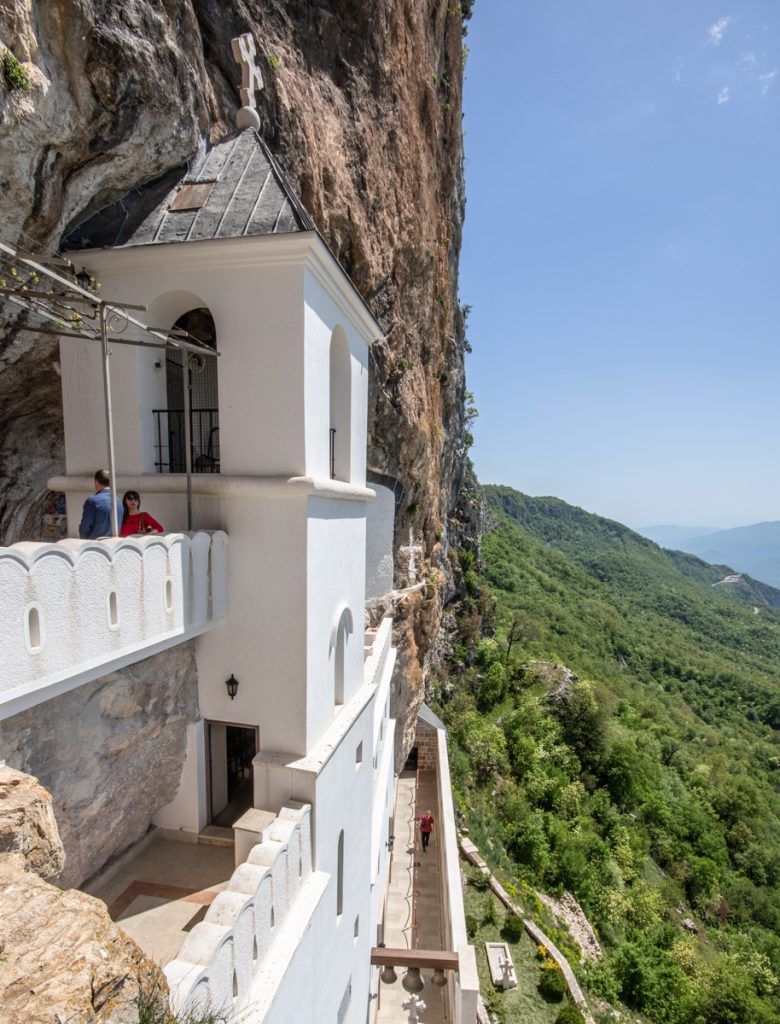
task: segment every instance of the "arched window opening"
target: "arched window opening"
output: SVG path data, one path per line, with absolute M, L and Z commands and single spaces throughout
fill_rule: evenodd
M 186 376 L 190 399 L 190 447 L 192 473 L 220 473 L 220 454 L 217 359 L 175 349 L 167 349 L 165 360 L 167 408 L 154 410 L 156 466 L 159 472 L 182 473 L 186 471 L 185 450 L 185 359 L 187 364 Z M 194 338 L 216 350 L 216 327 L 210 311 L 204 307 L 190 310 L 179 318 L 172 327 L 188 332 Z
M 343 912 L 344 876 L 344 832 L 343 829 L 340 833 L 338 841 L 337 866 L 337 915 L 340 916 Z
M 330 475 L 332 479 L 349 481 L 351 477 L 351 358 L 348 341 L 344 329 L 338 325 L 333 332 L 330 347 L 330 431 L 329 435 Z

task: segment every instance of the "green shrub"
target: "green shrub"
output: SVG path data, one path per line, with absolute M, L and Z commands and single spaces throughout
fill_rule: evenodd
M 584 1019 L 580 1011 L 574 1003 L 567 1001 L 561 1008 L 555 1020 L 555 1024 L 584 1024 Z
M 18 91 L 28 92 L 30 85 L 30 81 L 29 74 L 22 65 L 13 55 L 8 49 L 3 50 L 1 59 L 3 77 L 8 88 Z
M 495 900 L 492 895 L 488 895 L 485 900 L 483 912 L 483 923 L 491 925 L 496 925 L 498 921 L 498 914 Z
M 472 914 L 465 914 L 465 922 L 469 939 L 473 939 L 476 935 L 479 927 L 479 923 L 476 917 Z
M 168 995 L 157 978 L 138 975 L 138 995 L 136 1001 L 138 1016 L 138 1024 L 228 1024 L 228 1018 L 225 1012 L 208 1007 L 191 1008 L 176 1015 L 170 1010 Z
M 504 941 L 511 943 L 515 943 L 519 942 L 523 934 L 524 928 L 522 920 L 518 915 L 510 913 L 506 915 L 504 924 L 501 932 L 501 936 Z
M 470 884 L 478 891 L 483 892 L 487 891 L 490 887 L 490 881 L 488 877 L 480 871 L 476 872 L 470 880 Z
M 551 961 L 546 961 L 541 967 L 538 988 L 543 997 L 550 1001 L 560 1001 L 566 993 L 568 988 L 566 981 L 559 967 Z

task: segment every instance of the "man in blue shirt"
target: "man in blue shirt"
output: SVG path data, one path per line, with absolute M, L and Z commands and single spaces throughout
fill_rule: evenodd
M 112 535 L 110 478 L 107 470 L 101 469 L 95 473 L 94 481 L 96 492 L 84 502 L 82 518 L 79 528 L 79 536 L 83 539 L 93 539 Z M 118 524 L 121 525 L 123 513 L 122 506 L 120 499 L 116 498 Z

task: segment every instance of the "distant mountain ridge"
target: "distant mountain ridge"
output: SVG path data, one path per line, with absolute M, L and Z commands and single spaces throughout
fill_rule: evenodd
M 662 527 L 646 528 L 638 532 L 664 547 L 673 548 L 696 555 L 709 563 L 730 565 L 738 572 L 745 573 L 774 587 L 780 587 L 780 520 L 758 523 L 743 527 L 703 532 L 706 528 Z
M 684 544 L 691 541 L 720 532 L 722 527 L 687 527 L 672 525 L 657 525 L 637 528 L 636 532 L 663 547 L 676 549 L 685 550 Z
M 487 485 L 484 489 L 490 506 L 501 510 L 538 540 L 553 546 L 577 562 L 592 576 L 606 582 L 630 582 L 647 590 L 674 587 L 679 583 L 679 574 L 709 590 L 717 589 L 721 594 L 752 606 L 780 608 L 780 589 L 755 578 L 747 571 L 724 559 L 714 562 L 687 551 L 667 549 L 618 522 L 595 515 L 555 497 L 530 497 L 505 486 Z M 740 575 L 739 582 L 718 586 L 727 576 Z M 739 532 L 729 530 L 717 534 Z

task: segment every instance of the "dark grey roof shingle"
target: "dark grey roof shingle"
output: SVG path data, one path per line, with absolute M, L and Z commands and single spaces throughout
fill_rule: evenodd
M 107 248 L 316 230 L 314 224 L 259 134 L 254 129 L 246 129 L 236 136 L 217 144 L 194 158 L 188 164 L 131 191 L 116 203 L 94 214 L 76 226 L 62 239 L 61 251 L 70 251 L 89 248 Z M 212 183 L 212 187 L 186 190 L 187 185 Z M 178 196 L 180 201 L 178 210 L 173 206 Z

